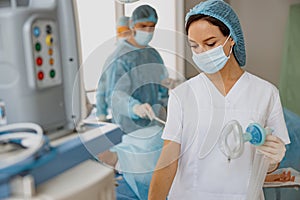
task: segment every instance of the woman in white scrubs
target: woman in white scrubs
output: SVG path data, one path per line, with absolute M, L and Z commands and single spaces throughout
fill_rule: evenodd
M 290 143 L 284 119 L 278 90 L 270 83 L 254 75 L 244 71 L 241 67 L 245 65 L 246 58 L 244 40 L 238 17 L 228 4 L 220 0 L 208 0 L 195 6 L 186 16 L 186 29 L 193 56 L 193 60 L 202 73 L 177 87 L 171 93 L 169 98 L 167 122 L 162 137 L 164 141 L 164 146 L 152 178 L 148 198 L 155 200 L 165 199 L 174 200 L 172 199 L 236 200 L 246 199 L 250 178 L 252 174 L 254 154 L 257 150 L 265 155 L 270 161 L 270 167 L 276 166 L 281 161 L 285 154 L 285 144 Z M 272 135 L 267 135 L 265 144 L 256 148 L 249 143 L 245 143 L 244 150 L 240 157 L 233 159 L 229 159 L 223 153 L 218 141 L 222 138 L 221 133 L 224 126 L 232 120 L 237 120 L 244 131 L 250 123 L 255 122 L 264 127 L 269 127 L 274 130 Z

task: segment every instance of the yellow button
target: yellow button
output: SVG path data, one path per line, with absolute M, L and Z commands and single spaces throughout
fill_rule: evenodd
M 46 39 L 46 43 L 48 46 L 52 46 L 53 42 L 53 38 L 52 35 L 47 35 Z

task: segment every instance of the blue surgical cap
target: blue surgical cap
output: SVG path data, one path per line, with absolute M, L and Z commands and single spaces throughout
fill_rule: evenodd
M 118 19 L 117 26 L 118 27 L 124 26 L 129 27 L 129 20 L 130 18 L 126 16 L 122 16 Z
M 238 17 L 231 7 L 231 6 L 222 0 L 209 0 L 202 2 L 197 5 L 188 12 L 185 19 L 186 25 L 188 20 L 192 15 L 194 15 L 201 14 L 213 17 L 219 20 L 225 24 L 229 29 L 232 37 L 235 42 L 233 49 L 234 54 L 240 66 L 244 66 L 246 62 L 246 55 L 244 39 L 243 34 Z
M 136 23 L 145 22 L 152 22 L 156 24 L 158 20 L 158 17 L 156 12 L 155 9 L 148 5 L 144 5 L 137 7 L 133 12 L 131 18 L 131 27 L 133 27 Z

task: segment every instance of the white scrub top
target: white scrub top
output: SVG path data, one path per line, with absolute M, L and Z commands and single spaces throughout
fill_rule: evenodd
M 212 118 L 213 102 L 223 103 L 224 108 L 214 107 L 214 109 L 224 109 L 224 120 L 216 123 L 222 123 L 222 128 L 228 122 L 232 120 L 236 120 L 241 124 L 244 132 L 249 123 L 256 122 L 265 127 L 270 127 L 274 130 L 273 134 L 281 138 L 286 144 L 290 143 L 288 134 L 284 119 L 278 90 L 272 84 L 253 75 L 245 71 L 226 96 L 222 95 L 204 73 L 202 73 L 179 86 L 172 91 L 169 98 L 167 122 L 162 137 L 163 139 L 173 141 L 181 144 L 181 154 L 178 163 L 178 168 L 168 198 L 169 200 L 178 199 L 198 200 L 199 198 L 207 200 L 239 200 L 246 199 L 248 184 L 250 179 L 255 149 L 250 143 L 245 143 L 244 153 L 238 159 L 232 159 L 229 163 L 227 158 L 221 151 L 217 142 L 206 157 L 200 158 L 199 153 L 201 146 L 211 124 L 216 117 Z

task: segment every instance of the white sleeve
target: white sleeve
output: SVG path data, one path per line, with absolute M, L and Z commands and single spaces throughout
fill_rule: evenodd
M 273 107 L 271 107 L 271 111 L 266 123 L 266 125 L 274 130 L 273 134 L 280 138 L 285 144 L 289 144 L 290 142 L 290 141 L 286 125 L 283 113 L 283 111 L 282 107 L 278 90 L 276 88 L 276 91 L 274 95 L 274 100 Z
M 167 113 L 167 119 L 165 127 L 162 135 L 162 139 L 164 140 L 168 140 L 173 141 L 177 143 L 181 144 L 182 128 L 182 107 L 179 100 L 178 96 L 171 90 L 171 91 L 168 102 Z

